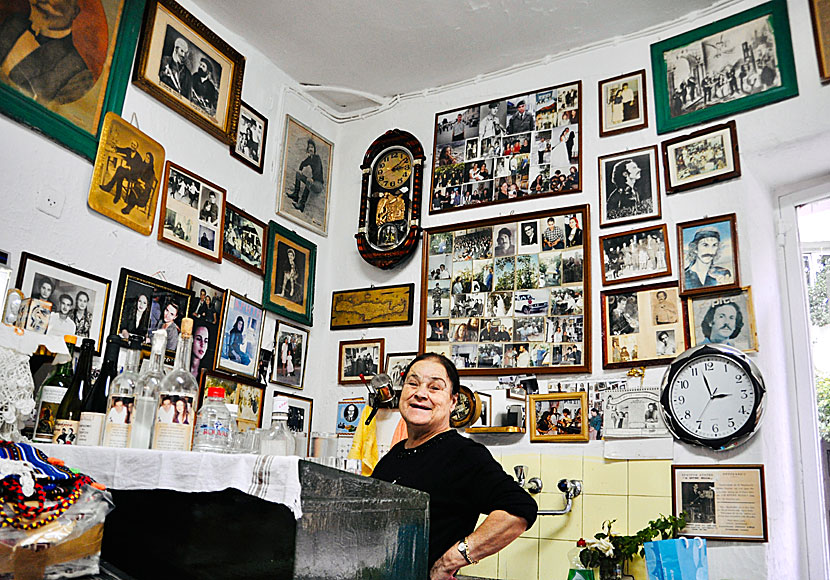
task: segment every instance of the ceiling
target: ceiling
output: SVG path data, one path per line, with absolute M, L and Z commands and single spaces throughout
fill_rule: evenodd
M 326 0 L 244 0 L 236 3 L 225 0 L 194 0 L 199 6 L 266 55 L 276 65 L 301 84 L 319 86 L 309 93 L 338 115 L 376 106 L 397 95 L 412 93 L 470 79 L 587 46 L 635 34 L 709 8 L 735 2 L 727 0 L 483 0 Z

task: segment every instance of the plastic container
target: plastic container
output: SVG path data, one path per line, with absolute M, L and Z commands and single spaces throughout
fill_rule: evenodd
M 231 451 L 231 432 L 232 422 L 231 415 L 224 402 L 225 392 L 222 387 L 208 387 L 206 399 L 197 415 L 194 433 L 193 451 L 227 453 Z

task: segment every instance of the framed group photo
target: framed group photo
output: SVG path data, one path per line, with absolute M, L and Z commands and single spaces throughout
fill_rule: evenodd
M 413 321 L 413 305 L 414 283 L 409 284 L 366 288 L 333 292 L 330 327 L 331 331 L 350 328 L 364 328 L 386 326 L 398 326 L 411 325 Z
M 230 146 L 230 152 L 232 156 L 238 159 L 259 173 L 263 174 L 268 123 L 268 119 L 242 100 L 240 106 L 239 120 L 235 140 Z
M 221 327 L 221 341 L 218 354 L 216 367 L 221 370 L 256 379 L 258 374 L 258 367 L 265 314 L 261 306 L 228 289 L 226 296 L 225 312 Z
M 752 303 L 751 288 L 747 286 L 731 292 L 691 296 L 684 303 L 689 324 L 690 346 L 701 344 L 723 344 L 737 348 L 745 352 L 758 352 L 758 343 L 754 312 Z
M 339 345 L 338 384 L 363 384 L 364 378 L 367 383 L 376 375 L 384 371 L 382 367 L 384 360 L 385 339 L 371 339 L 348 341 L 341 341 Z
M 603 262 L 602 274 L 604 286 L 671 275 L 672 271 L 666 224 L 657 225 L 599 237 Z
M 662 147 L 666 193 L 671 194 L 735 178 L 741 176 L 741 169 L 735 120 L 723 124 L 705 128 L 687 135 L 683 135 L 663 142 Z
M 652 146 L 599 157 L 599 186 L 600 228 L 662 217 L 659 181 L 659 160 L 656 146 Z
M 680 285 L 681 294 L 685 296 L 716 291 L 739 289 L 738 262 L 738 250 L 736 216 L 732 213 L 677 224 L 677 238 L 679 259 Z
M 191 372 L 198 380 L 202 370 L 212 371 L 215 367 L 216 356 L 219 340 L 219 326 L 224 314 L 225 296 L 225 290 L 192 275 L 188 275 L 187 288 L 192 291 L 194 296 L 190 306 L 190 316 L 193 320 L 193 341 L 190 366 Z
M 600 123 L 600 138 L 645 128 L 648 126 L 645 69 L 599 81 Z
M 302 389 L 307 360 L 309 331 L 278 320 L 276 330 L 274 354 L 275 358 L 272 369 L 270 380 L 275 383 L 297 389 Z
M 265 274 L 263 288 L 263 306 L 274 313 L 310 327 L 313 321 L 313 307 L 316 261 L 317 248 L 315 244 L 271 220 L 268 227 L 268 237 Z
M 230 203 L 225 203 L 224 235 L 223 244 L 223 258 L 231 261 L 257 274 L 262 274 L 264 270 L 265 255 L 264 250 L 267 244 L 267 225 L 238 207 Z
M 587 413 L 587 392 L 582 392 L 565 393 L 536 394 L 528 396 L 530 438 L 530 442 L 587 442 L 589 439 Z
M 236 376 L 216 371 L 205 370 L 200 377 L 200 383 L 199 408 L 205 399 L 208 387 L 222 387 L 225 392 L 225 404 L 233 411 L 236 417 L 236 428 L 239 432 L 261 427 L 265 393 L 265 387 L 255 380 Z

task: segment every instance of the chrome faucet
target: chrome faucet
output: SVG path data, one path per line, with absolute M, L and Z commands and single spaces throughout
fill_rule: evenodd
M 517 482 L 521 488 L 528 490 L 527 491 L 532 494 L 537 494 L 541 492 L 543 487 L 542 480 L 537 477 L 532 477 L 528 480 L 526 480 L 527 470 L 527 466 L 523 465 L 516 465 L 514 468 Z

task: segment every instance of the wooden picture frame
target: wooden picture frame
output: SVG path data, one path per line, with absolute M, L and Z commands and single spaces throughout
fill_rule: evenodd
M 233 262 L 261 276 L 264 272 L 265 256 L 264 250 L 267 244 L 267 224 L 251 215 L 233 204 L 226 202 L 224 215 L 223 258 Z
M 405 370 L 411 362 L 418 354 L 417 352 L 393 352 L 395 353 L 386 352 L 385 372 L 392 378 L 393 389 L 402 390 L 405 377 Z
M 528 425 L 531 443 L 546 442 L 585 442 L 589 441 L 588 425 L 587 392 L 575 392 L 573 393 L 556 393 L 528 395 L 529 414 Z
M 432 214 L 534 198 L 582 192 L 582 81 L 575 81 L 442 112 L 435 114 L 432 181 L 429 210 Z
M 86 5 L 79 5 L 80 10 L 73 22 L 72 38 L 77 42 L 65 62 L 69 62 L 77 56 L 83 61 L 81 73 L 71 76 L 72 67 L 57 68 L 47 63 L 41 63 L 66 78 L 58 78 L 48 91 L 58 89 L 43 102 L 36 100 L 15 84 L 0 83 L 0 112 L 32 128 L 61 145 L 91 161 L 95 158 L 106 112 L 121 114 L 144 8 L 144 0 L 100 0 Z M 19 34 L 27 29 L 28 17 L 22 13 L 10 14 L 4 24 Z M 13 68 L 10 77 L 16 75 Z
M 689 347 L 685 331 L 682 306 L 676 282 L 604 291 L 600 296 L 602 327 L 602 341 L 603 369 L 609 369 L 665 365 Z
M 193 320 L 193 343 L 190 366 L 192 374 L 198 379 L 202 370 L 214 371 L 219 343 L 219 332 L 220 324 L 224 317 L 226 290 L 218 287 L 189 273 L 186 287 L 193 292 L 193 298 L 190 305 L 189 315 Z
M 289 400 L 288 423 L 289 429 L 293 431 L 296 437 L 301 437 L 305 439 L 306 443 L 306 449 L 304 457 L 310 457 L 313 411 L 313 399 L 306 397 L 276 390 L 272 390 L 271 395 L 271 404 L 269 408 L 273 408 L 273 398 L 277 396 L 284 397 Z M 263 427 L 270 427 L 272 418 L 268 417 L 267 422 L 263 420 Z
M 200 374 L 199 391 L 199 409 L 204 401 L 208 387 L 221 387 L 225 389 L 225 403 L 231 411 L 235 410 L 237 431 L 260 428 L 262 424 L 263 409 L 265 401 L 265 386 L 254 380 L 217 371 L 204 369 Z
M 656 145 L 598 157 L 599 177 L 599 193 L 600 227 L 607 227 L 653 219 L 659 219 L 662 215 L 659 172 L 659 159 Z
M 726 18 L 651 45 L 651 54 L 657 133 L 661 134 L 797 96 L 798 92 L 786 0 L 773 0 Z M 717 78 L 724 69 L 732 73 L 720 83 Z M 701 73 L 709 75 L 700 78 Z
M 413 323 L 414 283 L 407 284 L 364 288 L 352 290 L 333 291 L 332 298 L 330 329 L 335 330 L 354 328 L 365 328 L 391 326 L 407 326 Z
M 443 354 L 455 361 L 461 375 L 504 375 L 508 368 L 510 374 L 548 374 L 590 372 L 591 359 L 590 320 L 590 228 L 589 206 L 581 205 L 425 229 L 424 233 L 421 284 L 419 352 L 434 352 Z
M 309 330 L 300 328 L 282 321 L 278 319 L 275 331 L 274 359 L 270 381 L 277 384 L 299 390 L 303 389 L 304 378 L 308 353 L 309 337 Z
M 686 296 L 703 293 L 722 292 L 739 288 L 739 260 L 736 215 L 732 213 L 679 223 L 677 225 L 678 263 L 678 273 L 681 295 Z M 706 267 L 703 282 L 700 271 L 707 262 L 696 258 L 702 244 L 705 253 L 701 252 L 703 258 L 707 258 L 710 264 Z M 695 266 L 699 262 L 701 266 Z
M 313 308 L 317 247 L 314 243 L 289 230 L 271 220 L 268 227 L 268 239 L 263 290 L 263 304 L 264 308 L 293 321 L 309 326 L 313 325 Z
M 709 127 L 665 141 L 661 144 L 664 169 L 665 190 L 668 195 L 740 177 L 741 169 L 735 120 L 723 124 Z
M 768 530 L 764 469 L 763 465 L 712 464 L 700 465 L 677 465 L 672 465 L 672 513 L 676 516 L 685 511 L 687 515 L 687 525 L 679 534 L 688 537 L 699 537 L 711 540 L 750 542 L 768 542 Z
M 217 353 L 216 369 L 225 371 L 254 379 L 258 379 L 258 366 L 262 340 L 262 335 L 265 318 L 265 313 L 261 306 L 231 290 L 226 291 L 225 310 L 220 330 L 221 336 Z M 240 320 L 242 324 L 240 329 Z
M 519 401 L 526 402 L 528 394 L 523 386 L 519 385 L 514 385 L 506 390 L 506 398 Z
M 599 125 L 601 138 L 637 130 L 648 127 L 646 76 L 645 69 L 632 72 L 607 79 L 598 82 L 599 102 Z
M 472 427 L 493 427 L 492 414 L 492 394 L 477 391 L 476 393 L 481 403 L 481 413 L 479 418 L 470 425 Z
M 668 276 L 672 275 L 672 270 L 667 227 L 666 223 L 600 236 L 599 241 L 603 264 L 602 273 L 603 285 L 607 286 L 635 281 Z
M 689 347 L 708 343 L 729 345 L 746 352 L 758 352 L 758 344 L 755 317 L 752 302 L 751 287 L 745 286 L 736 291 L 721 293 L 691 296 L 685 299 L 683 304 L 689 331 Z
M 375 375 L 383 372 L 385 345 L 385 338 L 345 341 L 340 341 L 339 346 L 338 369 L 338 383 L 343 385 L 354 384 L 362 384 L 371 380 Z M 364 379 L 360 378 L 361 373 Z
M 822 83 L 830 82 L 830 7 L 824 0 L 810 0 L 810 10 L 817 55 L 819 70 L 819 75 Z
M 230 144 L 229 149 L 231 156 L 239 160 L 261 174 L 264 172 L 265 150 L 267 138 L 268 119 L 244 101 L 240 101 L 240 107 L 239 120 L 234 142 Z
M 333 143 L 289 115 L 285 115 L 284 126 L 283 154 L 280 185 L 277 194 L 276 213 L 322 236 L 327 236 L 328 228 L 328 214 L 331 190 L 331 174 L 333 162 Z M 313 144 L 314 151 L 309 151 Z
M 77 337 L 80 345 L 80 338 L 92 338 L 95 342 L 95 354 L 100 356 L 104 342 L 104 331 L 111 285 L 111 280 L 23 251 L 21 255 L 17 271 L 16 288 L 23 291 L 25 296 L 45 300 L 53 304 L 51 316 L 61 317 L 61 297 L 70 296 L 72 310 L 66 316 L 66 326 L 74 326 L 74 332 L 67 333 Z M 52 326 L 51 322 L 46 334 L 65 333 L 59 330 L 60 324 Z M 78 304 L 85 294 L 86 306 L 82 314 L 78 312 Z M 48 295 L 44 289 L 44 284 L 49 286 Z M 8 292 L 3 292 L 3 297 L 7 298 Z M 72 325 L 68 325 L 68 320 L 72 320 Z
M 163 183 L 164 187 L 159 214 L 158 239 L 162 241 L 217 263 L 221 263 L 223 254 L 225 207 L 227 193 L 225 189 L 168 160 L 165 167 Z

